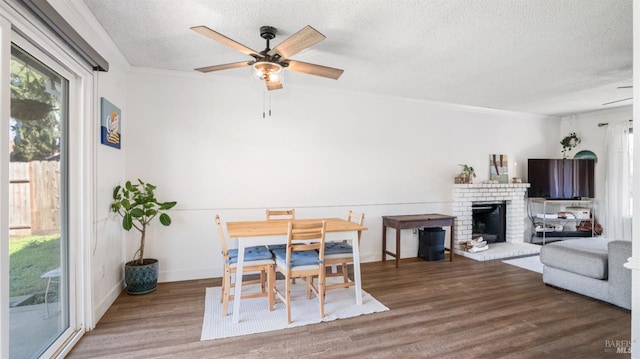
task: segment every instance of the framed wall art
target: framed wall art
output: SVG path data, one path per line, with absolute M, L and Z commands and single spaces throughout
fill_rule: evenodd
M 498 181 L 498 183 L 509 183 L 508 166 L 508 156 L 501 154 L 491 154 L 490 157 L 490 180 L 494 181 Z
M 101 99 L 101 108 L 100 112 L 101 116 L 101 143 L 105 145 L 119 149 L 121 148 L 121 110 L 103 97 Z

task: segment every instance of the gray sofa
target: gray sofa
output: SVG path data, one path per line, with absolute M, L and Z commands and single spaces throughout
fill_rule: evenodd
M 571 239 L 552 243 L 542 246 L 540 253 L 540 260 L 543 265 L 543 282 L 547 284 L 601 300 L 608 302 L 627 309 L 631 309 L 631 271 L 623 266 L 623 265 L 631 255 L 631 241 L 611 240 L 596 237 L 596 238 Z

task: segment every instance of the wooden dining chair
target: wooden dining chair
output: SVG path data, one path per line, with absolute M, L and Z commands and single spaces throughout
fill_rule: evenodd
M 295 220 L 295 209 L 278 210 L 266 209 L 266 221 L 275 220 Z M 272 244 L 267 246 L 270 250 L 279 249 L 285 248 L 287 246 L 284 244 Z M 295 283 L 295 277 L 294 279 L 294 285 Z
M 273 210 L 267 209 L 266 212 L 266 220 L 273 220 L 280 219 L 295 220 L 295 209 L 281 210 Z
M 273 250 L 276 261 L 276 269 L 285 276 L 283 292 L 276 286 L 274 290 L 275 295 L 285 303 L 287 311 L 287 322 L 292 324 L 291 311 L 291 287 L 293 278 L 305 278 L 307 298 L 311 299 L 313 293 L 318 298 L 320 317 L 324 318 L 324 291 L 325 277 L 324 252 L 326 225 L 326 221 L 314 221 L 310 222 L 289 222 L 286 248 Z M 318 285 L 314 285 L 314 277 L 318 277 Z
M 261 286 L 261 292 L 257 293 L 246 293 L 241 295 L 239 299 L 245 299 L 261 297 L 268 297 L 269 309 L 272 312 L 275 299 L 273 292 L 275 285 L 275 262 L 272 254 L 266 246 L 256 246 L 254 247 L 245 248 L 243 273 L 252 272 L 259 272 L 259 279 L 249 280 L 243 281 L 243 284 L 252 284 Z M 230 293 L 235 284 L 231 280 L 232 275 L 236 273 L 238 254 L 238 249 L 229 249 L 227 245 L 227 239 L 223 229 L 219 215 L 216 215 L 215 219 L 221 244 L 222 251 L 224 262 L 224 271 L 221 290 L 222 316 L 228 315 L 228 302 L 236 299 L 236 295 Z M 235 277 L 235 281 L 244 279 Z M 265 286 L 265 278 L 266 280 L 266 289 Z
M 325 243 L 324 258 L 324 262 L 326 266 L 334 266 L 338 265 L 342 268 L 340 272 L 331 272 L 326 274 L 327 277 L 342 277 L 344 282 L 340 283 L 325 284 L 325 290 L 328 290 L 340 288 L 346 288 L 355 284 L 348 276 L 348 264 L 353 262 L 353 248 L 347 239 L 340 242 L 329 242 Z M 348 213 L 347 220 L 363 226 L 365 214 L 354 213 L 351 209 Z M 361 231 L 358 234 L 358 244 L 360 244 Z

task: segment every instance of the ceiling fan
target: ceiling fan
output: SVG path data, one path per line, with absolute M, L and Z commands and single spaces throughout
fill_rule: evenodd
M 626 98 L 613 101 L 601 104 L 603 105 L 603 106 L 611 104 L 616 103 L 633 99 L 633 97 L 628 97 L 630 98 Z M 621 89 L 633 88 L 633 86 L 631 85 L 629 86 L 620 86 L 616 88 Z
M 253 60 L 196 68 L 195 70 L 205 73 L 234 68 L 249 66 L 253 66 L 255 76 L 264 81 L 268 91 L 282 89 L 282 72 L 285 68 L 291 71 L 329 78 L 337 80 L 345 70 L 292 60 L 291 56 L 325 39 L 325 36 L 310 26 L 305 27 L 282 42 L 274 48 L 270 49 L 270 41 L 276 37 L 277 29 L 270 26 L 261 26 L 259 35 L 266 40 L 266 48 L 259 52 L 245 46 L 205 26 L 204 25 L 191 27 L 192 30 L 252 57 Z

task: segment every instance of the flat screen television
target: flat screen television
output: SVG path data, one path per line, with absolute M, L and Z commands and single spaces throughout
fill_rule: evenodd
M 570 199 L 591 198 L 595 197 L 594 175 L 595 165 L 595 160 L 591 159 L 528 159 L 528 181 L 530 184 L 528 191 L 528 196 L 532 198 L 559 199 Z

